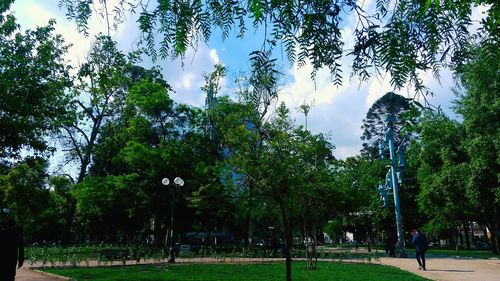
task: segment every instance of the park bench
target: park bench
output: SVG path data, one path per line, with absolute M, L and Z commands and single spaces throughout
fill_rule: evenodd
M 99 256 L 101 260 L 105 259 L 112 260 L 126 260 L 131 259 L 132 256 L 129 250 L 119 249 L 105 249 L 100 251 L 100 255 Z

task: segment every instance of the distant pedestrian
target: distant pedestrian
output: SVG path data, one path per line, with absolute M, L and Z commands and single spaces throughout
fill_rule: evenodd
M 396 242 L 394 238 L 394 234 L 393 234 L 390 232 L 386 235 L 385 240 L 385 252 L 389 254 L 390 257 L 395 257 L 395 246 Z
M 8 209 L 0 210 L 1 221 L 0 228 L 0 281 L 14 281 L 16 273 L 16 264 L 18 269 L 23 265 L 24 259 L 24 245 L 21 232 L 15 223 L 14 219 L 11 218 Z
M 413 238 L 412 239 L 412 243 L 415 247 L 416 251 L 416 258 L 419 265 L 419 270 L 426 270 L 425 255 L 425 253 L 427 249 L 428 243 L 427 245 L 427 240 L 425 236 L 419 229 L 412 231 Z

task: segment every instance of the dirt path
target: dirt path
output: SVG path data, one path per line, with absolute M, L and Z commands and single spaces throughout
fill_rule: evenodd
M 44 273 L 44 274 L 40 273 L 40 272 L 29 269 L 29 266 L 24 265 L 26 266 L 24 266 L 17 270 L 16 275 L 15 281 L 58 281 L 67 280 L 66 278 L 62 278 Z
M 387 265 L 391 265 L 407 271 L 415 273 L 419 275 L 433 280 L 444 281 L 500 281 L 500 260 L 496 259 L 485 260 L 487 259 L 447 258 L 438 257 L 440 258 L 428 257 L 426 259 L 427 271 L 418 270 L 418 266 L 417 261 L 413 258 L 395 258 L 383 257 L 381 259 L 381 263 Z

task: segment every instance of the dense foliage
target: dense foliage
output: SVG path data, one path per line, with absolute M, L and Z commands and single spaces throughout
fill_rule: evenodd
M 11 1 L 6 1 L 0 7 L 0 127 L 2 131 L 0 138 L 0 158 L 2 162 L 18 158 L 22 149 L 29 149 L 36 152 L 46 152 L 49 146 L 44 138 L 49 133 L 57 130 L 65 120 L 66 112 L 65 108 L 68 98 L 65 92 L 71 84 L 68 72 L 70 68 L 63 58 L 68 48 L 64 43 L 63 38 L 59 35 L 54 34 L 54 22 L 50 21 L 47 26 L 21 32 L 13 15 L 6 13 Z
M 402 130 L 403 128 L 403 114 L 410 109 L 410 103 L 408 99 L 391 91 L 380 98 L 372 105 L 367 113 L 362 125 L 363 133 L 361 137 L 363 144 L 362 154 L 367 157 L 374 158 L 380 157 L 379 152 L 379 145 L 385 141 L 384 120 L 383 119 L 385 114 L 392 114 L 396 117 L 395 125 L 393 126 L 395 142 L 395 147 L 405 146 L 408 141 Z
M 155 2 L 136 0 L 132 1 L 120 1 L 111 9 L 106 1 L 100 1 L 102 11 L 96 13 L 104 16 L 109 25 L 113 14 L 116 25 L 125 19 L 128 11 L 141 14 L 137 23 L 142 33 L 142 41 L 153 58 L 159 56 L 163 58 L 183 56 L 190 47 L 210 40 L 214 29 L 218 29 L 223 39 L 232 36 L 244 38 L 250 25 L 253 29 L 263 28 L 265 35 L 261 40 L 265 50 L 279 48 L 286 54 L 290 62 L 300 65 L 313 64 L 313 78 L 319 68 L 326 67 L 331 71 L 333 84 L 341 84 L 343 79 L 340 67 L 342 58 L 347 55 L 353 62 L 351 66 L 354 74 L 359 75 L 361 79 L 367 79 L 375 72 L 382 70 L 390 72 L 392 85 L 399 87 L 410 81 L 418 91 L 425 89 L 418 72 L 430 70 L 437 73 L 441 67 L 449 63 L 460 64 L 466 57 L 464 51 L 471 35 L 498 39 L 498 3 L 489 0 L 475 1 L 464 0 L 448 1 L 378 0 L 368 6 L 358 1 L 318 1 L 314 0 L 300 1 L 260 0 L 236 1 L 174 1 L 164 0 Z M 86 31 L 89 18 L 93 15 L 92 7 L 98 1 L 60 0 L 60 4 L 66 8 L 68 17 L 75 20 L 80 31 Z M 482 30 L 469 33 L 468 28 L 472 23 L 470 18 L 473 4 L 486 6 L 486 18 L 482 23 Z M 345 50 L 346 39 L 342 33 L 344 24 L 351 16 L 355 21 L 353 49 Z

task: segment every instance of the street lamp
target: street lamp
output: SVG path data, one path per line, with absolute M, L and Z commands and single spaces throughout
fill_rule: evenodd
M 381 155 L 383 155 L 383 148 L 385 148 L 385 144 L 387 143 L 389 147 L 390 157 L 390 171 L 389 171 L 386 179 L 387 187 L 392 186 L 394 201 L 396 219 L 397 235 L 398 241 L 398 245 L 396 245 L 397 253 L 398 257 L 406 257 L 405 249 L 404 236 L 402 225 L 399 197 L 398 184 L 402 182 L 402 178 L 401 173 L 396 171 L 396 157 L 398 157 L 398 165 L 400 168 L 405 165 L 404 160 L 402 153 L 402 147 L 398 148 L 398 155 L 396 156 L 394 145 L 394 140 L 393 125 L 396 120 L 394 113 L 387 113 L 381 115 L 382 120 L 386 126 L 385 139 L 383 143 L 380 147 Z M 380 192 L 382 190 L 379 188 Z
M 176 177 L 173 182 L 172 192 L 171 213 L 170 237 L 170 243 L 169 256 L 168 263 L 175 263 L 175 244 L 173 240 L 174 224 L 174 212 L 175 192 L 175 188 L 179 186 L 183 186 L 184 185 L 184 181 L 181 177 Z M 167 178 L 163 178 L 161 183 L 165 186 L 167 186 L 170 184 L 170 180 Z

